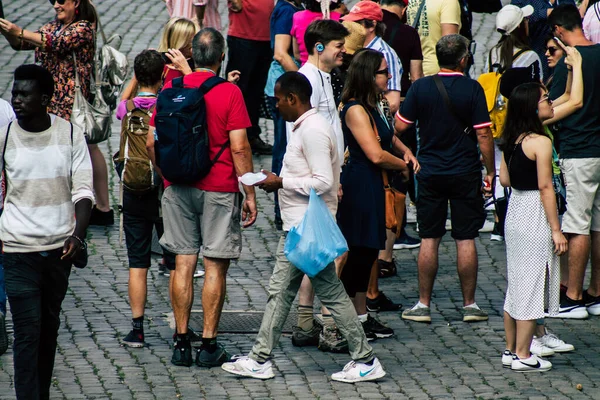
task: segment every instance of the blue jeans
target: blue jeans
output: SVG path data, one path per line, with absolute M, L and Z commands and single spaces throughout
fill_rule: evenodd
M 286 124 L 279 112 L 276 106 L 277 101 L 276 101 L 275 97 L 268 97 L 268 105 L 272 115 L 274 123 L 274 142 L 272 156 L 272 172 L 278 175 L 281 172 L 284 156 L 286 152 L 287 143 Z M 281 219 L 277 192 L 275 192 L 274 200 L 275 202 L 275 215 L 276 219 Z

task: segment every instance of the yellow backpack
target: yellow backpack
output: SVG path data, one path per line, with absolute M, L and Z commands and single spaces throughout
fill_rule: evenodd
M 488 110 L 492 124 L 491 128 L 494 138 L 498 138 L 501 136 L 506 116 L 507 100 L 500 92 L 500 82 L 503 70 L 499 70 L 499 64 L 492 64 L 491 55 L 492 50 L 489 54 L 488 64 L 489 64 L 488 72 L 481 74 L 477 80 L 483 88 L 486 100 Z M 529 50 L 523 49 L 517 52 L 513 57 L 513 62 L 522 54 Z

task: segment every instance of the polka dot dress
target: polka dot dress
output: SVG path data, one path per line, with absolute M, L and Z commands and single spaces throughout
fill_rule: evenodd
M 505 300 L 504 309 L 511 317 L 517 320 L 532 320 L 544 317 L 546 308 L 551 316 L 558 314 L 559 302 L 560 278 L 559 262 L 558 258 L 554 253 L 550 227 L 544 210 L 539 191 L 535 190 L 522 191 L 513 189 L 509 201 L 505 227 L 505 235 L 507 258 L 507 269 L 508 283 Z

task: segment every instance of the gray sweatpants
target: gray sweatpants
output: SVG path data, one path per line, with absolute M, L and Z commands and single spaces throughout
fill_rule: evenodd
M 286 236 L 282 236 L 278 244 L 275 267 L 269 283 L 269 294 L 265 312 L 258 335 L 249 357 L 260 363 L 267 361 L 271 356 L 271 352 L 278 342 L 281 335 L 282 328 L 287 318 L 293 301 L 301 284 L 304 273 L 291 264 L 283 253 Z M 353 360 L 361 363 L 370 362 L 374 357 L 372 348 L 368 343 L 361 324 L 358 319 L 355 309 L 335 271 L 335 265 L 333 262 L 311 280 L 315 293 L 331 313 L 335 322 L 341 333 L 347 340 L 350 353 Z

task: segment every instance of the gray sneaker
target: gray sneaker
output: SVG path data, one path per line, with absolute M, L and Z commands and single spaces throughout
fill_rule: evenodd
M 415 307 L 405 310 L 402 314 L 402 319 L 409 320 L 417 322 L 424 322 L 431 323 L 431 312 L 429 307 L 416 308 Z
M 318 346 L 319 350 L 326 352 L 339 353 L 348 353 L 348 345 L 347 341 L 341 334 L 339 330 L 336 326 L 329 326 L 325 325 L 319 337 L 319 341 Z
M 487 321 L 488 319 L 488 314 L 484 311 L 483 310 L 472 307 L 463 307 L 463 322 L 468 322 Z

